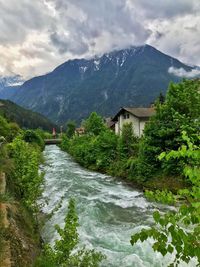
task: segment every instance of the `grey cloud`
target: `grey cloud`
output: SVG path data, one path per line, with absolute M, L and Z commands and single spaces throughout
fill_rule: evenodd
M 69 52 L 76 55 L 81 55 L 87 52 L 88 51 L 88 47 L 87 43 L 86 43 L 79 38 L 79 40 L 77 40 L 76 41 L 77 35 L 76 38 L 72 38 L 67 36 L 59 35 L 59 34 L 55 32 L 53 33 L 52 33 L 50 37 L 53 44 L 57 47 L 60 54 L 65 54 L 63 53 Z
M 24 48 L 20 49 L 20 54 L 28 59 L 33 59 L 38 58 L 42 59 L 43 58 L 47 58 L 48 60 L 48 56 L 47 55 L 52 52 L 52 51 L 53 50 L 48 47 L 47 46 L 42 48 L 38 48 L 36 45 L 35 47 L 31 49 L 28 48 Z
M 28 33 L 32 30 L 42 30 L 47 26 L 51 19 L 46 11 L 46 7 L 43 1 L 38 0 L 32 1 L 20 0 L 20 4 L 18 1 L 15 2 L 11 0 L 0 0 L 0 7 L 1 5 L 0 12 L 0 44 L 7 44 L 22 43 L 25 39 Z
M 158 31 L 155 31 L 154 36 L 156 40 L 157 40 L 165 36 L 165 35 L 162 31 L 162 33 Z
M 66 60 L 78 57 L 90 57 L 96 54 L 98 55 L 115 49 L 119 49 L 127 47 L 131 45 L 138 45 L 149 43 L 162 51 L 180 59 L 181 61 L 188 62 L 199 65 L 200 46 L 199 42 L 200 30 L 200 0 L 79 0 L 22 0 L 18 1 L 10 0 L 0 0 L 0 51 L 1 55 L 0 60 L 0 71 L 18 73 L 27 76 L 41 74 L 50 70 Z
M 63 29 L 67 30 L 67 37 L 62 33 L 64 32 L 59 26 L 51 35 L 51 41 L 58 49 L 59 53 L 64 53 L 69 52 L 80 55 L 95 50 L 98 55 L 98 53 L 107 52 L 107 50 L 112 50 L 114 46 L 121 47 L 133 44 L 135 45 L 144 44 L 151 33 L 151 30 L 145 28 L 135 12 L 132 11 L 124 0 L 102 0 L 94 4 L 94 1 L 90 0 L 86 0 L 82 1 L 78 0 L 68 0 L 66 5 L 66 0 L 49 0 L 50 3 L 53 3 L 59 13 Z M 101 47 L 101 43 L 103 42 Z
M 141 11 L 142 14 L 147 18 L 153 19 L 162 18 L 162 19 L 175 17 L 178 16 L 182 16 L 188 14 L 192 14 L 197 11 L 200 10 L 200 3 L 198 3 L 198 0 L 153 0 L 149 1 L 145 0 L 129 0 L 129 4 Z
M 196 25 L 192 26 L 188 26 L 184 27 L 184 29 L 190 31 L 198 33 L 198 26 Z
M 55 46 L 56 46 L 61 54 L 66 52 L 67 50 L 67 45 L 65 40 L 62 40 L 60 36 L 55 32 L 51 34 L 50 37 L 51 40 L 54 45 Z

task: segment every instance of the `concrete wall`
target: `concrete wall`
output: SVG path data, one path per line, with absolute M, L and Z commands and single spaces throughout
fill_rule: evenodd
M 149 119 L 144 119 L 140 120 L 140 137 L 143 133 L 143 132 L 145 125 L 148 120 Z
M 119 134 L 119 122 L 116 122 L 115 125 L 115 134 Z

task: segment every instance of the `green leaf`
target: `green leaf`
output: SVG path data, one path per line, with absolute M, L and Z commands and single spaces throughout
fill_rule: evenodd
M 156 223 L 159 223 L 160 217 L 160 213 L 157 211 L 156 210 L 153 214 L 153 217 Z

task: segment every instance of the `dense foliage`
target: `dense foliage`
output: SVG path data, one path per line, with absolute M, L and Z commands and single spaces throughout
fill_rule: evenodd
M 95 135 L 95 136 L 100 134 L 101 132 L 105 130 L 105 125 L 104 125 L 102 117 L 98 115 L 97 114 L 96 112 L 92 112 L 90 116 L 83 124 L 84 128 L 85 128 L 85 132 L 90 135 Z
M 10 181 L 10 186 L 12 185 L 15 195 L 18 200 L 22 200 L 26 207 L 35 210 L 36 206 L 36 201 L 40 193 L 40 185 L 42 181 L 42 175 L 38 171 L 39 165 L 41 161 L 41 152 L 44 147 L 44 142 L 41 136 L 36 132 L 32 130 L 22 131 L 17 124 L 10 122 L 10 123 L 4 118 L 0 115 L 0 169 L 6 172 Z
M 34 144 L 38 146 L 43 150 L 45 145 L 44 142 L 44 141 L 40 134 L 36 131 L 31 130 L 27 130 L 23 132 L 23 136 L 22 137 L 25 142 L 28 143 Z
M 102 118 L 93 112 L 90 117 L 86 120 L 84 124 L 86 128 L 86 134 L 81 136 L 75 136 L 70 140 L 65 137 L 62 142 L 61 147 L 69 151 L 81 165 L 94 170 L 98 170 L 103 172 L 107 172 L 112 171 L 112 166 L 117 158 L 121 157 L 125 157 L 125 153 L 121 147 L 120 143 L 123 143 L 123 137 L 122 139 L 116 136 L 114 132 L 106 128 L 103 122 Z M 133 135 L 131 125 L 129 125 L 131 136 Z M 131 146 L 131 142 L 129 145 Z
M 73 121 L 69 121 L 67 124 L 66 134 L 68 138 L 70 138 L 74 135 L 76 127 L 76 123 Z
M 20 129 L 18 125 L 15 123 L 11 122 L 9 123 L 4 117 L 0 116 L 0 171 L 9 172 L 12 166 L 12 164 L 9 158 L 7 149 L 6 145 L 7 143 L 12 141 L 15 136 L 20 133 Z
M 180 145 L 185 144 L 181 132 L 185 130 L 188 135 L 194 138 L 194 144 L 199 145 L 199 140 L 194 136 L 199 132 L 200 118 L 200 97 L 199 90 L 200 80 L 190 81 L 185 80 L 179 84 L 170 84 L 165 100 L 160 97 L 156 104 L 156 115 L 152 117 L 146 125 L 143 136 L 140 140 L 134 136 L 132 125 L 128 124 L 123 124 L 122 136 L 117 136 L 110 130 L 106 128 L 101 117 L 94 112 L 90 116 L 84 123 L 85 131 L 86 135 L 76 136 L 68 140 L 65 138 L 63 139 L 62 148 L 72 154 L 79 163 L 88 168 L 110 173 L 110 174 L 128 178 L 142 184 L 150 179 L 161 174 L 168 176 L 178 176 L 183 177 L 181 174 L 182 164 L 182 160 L 178 158 L 172 159 L 166 162 L 162 162 L 157 159 L 161 152 L 167 152 L 173 149 L 177 149 Z
M 40 150 L 34 147 L 23 141 L 22 136 L 17 136 L 9 146 L 9 150 L 11 159 L 13 160 L 14 166 L 12 177 L 15 187 L 15 192 L 17 197 L 21 199 L 28 208 L 35 210 L 37 206 L 36 201 L 40 194 L 41 193 L 40 186 L 42 182 L 42 174 L 39 174 L 38 170 L 40 161 Z
M 181 190 L 177 193 L 180 197 L 185 199 L 185 203 L 175 210 L 162 215 L 157 210 L 154 214 L 154 220 L 157 225 L 149 229 L 144 229 L 132 236 L 131 243 L 133 245 L 139 240 L 142 242 L 149 238 L 153 238 L 154 242 L 153 245 L 153 249 L 159 252 L 164 256 L 168 253 L 173 254 L 173 262 L 168 266 L 176 266 L 183 261 L 189 263 L 192 258 L 198 262 L 196 266 L 200 266 L 200 148 L 193 143 L 193 139 L 190 139 L 184 131 L 182 139 L 186 141 L 186 145 L 182 145 L 178 150 L 173 150 L 167 153 L 163 152 L 158 159 L 168 162 L 172 159 L 182 159 L 183 163 L 183 174 L 190 182 L 192 186 L 188 189 Z M 157 197 L 157 193 L 155 193 L 155 200 Z M 159 198 L 163 198 L 159 193 Z M 197 137 L 200 141 L 200 136 Z
M 200 81 L 191 81 L 187 80 L 177 84 L 170 84 L 166 97 L 166 101 L 163 103 L 157 102 L 156 107 L 156 115 L 151 118 L 149 123 L 145 126 L 144 136 L 140 144 L 138 159 L 139 164 L 138 167 L 138 173 L 141 178 L 146 179 L 155 174 L 160 169 L 167 174 L 177 175 L 181 172 L 182 166 L 181 160 L 177 158 L 172 159 L 167 162 L 160 162 L 158 159 L 159 154 L 163 152 L 177 149 L 180 145 L 186 143 L 182 138 L 182 131 L 186 131 L 187 134 L 192 137 L 199 132 L 200 124 L 200 92 L 199 94 Z M 194 140 L 195 144 L 200 144 L 199 140 Z
M 77 230 L 78 225 L 78 217 L 76 213 L 75 206 L 75 201 L 72 199 L 70 199 L 68 208 L 68 212 L 65 218 L 65 225 L 63 229 L 56 225 L 55 227 L 60 236 L 60 239 L 56 241 L 53 249 L 50 245 L 46 245 L 46 246 L 41 256 L 37 260 L 34 267 L 94 267 L 98 267 L 100 262 L 105 258 L 102 254 L 93 250 L 87 250 L 84 248 L 78 248 L 79 238 Z
M 17 124 L 12 122 L 8 122 L 4 117 L 0 115 L 0 137 L 4 137 L 6 139 L 4 140 L 8 142 L 12 141 L 13 138 L 19 133 L 20 129 L 18 125 Z
M 41 192 L 40 187 L 43 180 L 42 177 L 38 170 L 41 157 L 41 151 L 43 148 L 43 144 L 39 135 L 32 131 L 24 131 L 15 123 L 9 122 L 0 115 L 0 174 L 1 176 L 1 171 L 6 173 L 5 178 L 0 179 L 0 187 L 6 185 L 6 191 L 0 192 L 0 261 L 5 258 L 9 257 L 8 249 L 5 241 L 9 241 L 9 246 L 12 252 L 12 261 L 15 266 L 30 266 L 32 258 L 26 254 L 36 253 L 39 245 L 39 235 L 37 227 L 37 223 L 36 212 L 38 209 L 36 201 Z M 27 243 L 29 249 L 23 245 Z

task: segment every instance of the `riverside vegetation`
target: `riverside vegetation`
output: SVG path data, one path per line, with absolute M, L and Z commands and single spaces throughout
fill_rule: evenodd
M 176 212 L 171 212 L 162 216 L 159 212 L 155 212 L 154 219 L 157 226 L 147 230 L 143 230 L 139 233 L 131 236 L 131 244 L 133 245 L 139 240 L 143 242 L 150 237 L 154 239 L 153 249 L 159 252 L 164 256 L 168 252 L 176 255 L 170 266 L 176 266 L 182 261 L 188 262 L 193 258 L 200 264 L 200 190 L 200 151 L 199 147 L 200 143 L 200 80 L 185 80 L 178 84 L 170 83 L 164 103 L 158 99 L 155 105 L 156 109 L 156 113 L 145 126 L 144 134 L 142 138 L 138 139 L 133 133 L 131 124 L 124 124 L 121 136 L 117 136 L 103 124 L 103 119 L 94 112 L 90 116 L 83 124 L 85 128 L 85 134 L 80 136 L 72 135 L 64 136 L 61 146 L 62 149 L 67 151 L 84 167 L 124 178 L 129 181 L 146 187 L 161 189 L 154 192 L 150 191 L 146 191 L 145 195 L 153 200 L 159 201 L 170 204 L 175 203 L 181 198 L 184 204 L 179 207 Z M 68 128 L 68 133 L 72 131 Z M 69 126 L 72 128 L 72 122 Z
M 94 113 L 84 122 L 86 133 L 81 136 L 73 135 L 74 125 L 70 121 L 67 133 L 68 137 L 64 136 L 61 147 L 68 152 L 82 165 L 93 170 L 104 172 L 125 178 L 129 181 L 139 184 L 145 187 L 156 187 L 160 186 L 166 189 L 155 192 L 147 191 L 145 196 L 167 203 L 176 203 L 177 198 L 182 200 L 183 204 L 178 206 L 176 212 L 172 211 L 163 215 L 158 212 L 154 213 L 155 227 L 144 229 L 130 237 L 132 246 L 139 240 L 143 242 L 149 238 L 154 238 L 153 249 L 159 252 L 164 256 L 167 252 L 173 254 L 171 266 L 176 266 L 183 261 L 188 263 L 193 257 L 199 267 L 200 263 L 200 186 L 200 152 L 199 148 L 200 142 L 199 132 L 200 120 L 200 96 L 199 92 L 200 80 L 194 81 L 184 81 L 179 84 L 171 84 L 164 103 L 156 101 L 156 114 L 145 127 L 144 136 L 140 139 L 133 135 L 131 123 L 123 126 L 122 136 L 117 136 L 105 126 L 101 117 Z M 48 244 L 42 249 L 39 236 L 37 216 L 39 209 L 36 201 L 41 193 L 40 185 L 43 181 L 43 174 L 38 172 L 39 165 L 42 159 L 41 152 L 44 147 L 43 139 L 46 135 L 42 130 L 21 130 L 17 124 L 8 121 L 0 115 L 0 169 L 6 173 L 9 185 L 6 194 L 1 196 L 0 203 L 8 203 L 7 207 L 11 221 L 15 221 L 15 227 L 11 224 L 8 230 L 1 226 L 0 237 L 0 254 L 4 253 L 3 249 L 5 240 L 11 240 L 11 254 L 16 265 L 20 267 L 29 266 L 33 264 L 36 254 L 40 254 L 35 263 L 37 267 L 73 266 L 88 267 L 97 267 L 104 258 L 102 254 L 93 250 L 77 249 L 79 240 L 77 231 L 78 223 L 74 199 L 70 200 L 64 228 L 56 227 L 61 239 L 57 241 L 52 249 Z M 168 190 L 173 188 L 173 193 Z M 0 224 L 4 223 L 0 218 Z M 24 246 L 27 247 L 24 253 Z
M 78 224 L 78 217 L 76 213 L 74 200 L 72 199 L 69 204 L 69 209 L 66 216 L 64 230 L 57 226 L 55 227 L 61 238 L 55 245 L 53 249 L 48 245 L 43 248 L 40 238 L 39 231 L 39 223 L 37 217 L 39 211 L 39 207 L 37 203 L 38 198 L 42 192 L 41 187 L 43 180 L 43 174 L 39 172 L 39 165 L 43 159 L 41 153 L 44 148 L 44 143 L 43 139 L 49 137 L 49 134 L 39 129 L 35 130 L 21 130 L 16 123 L 9 122 L 0 115 L 0 172 L 6 172 L 8 184 L 7 192 L 0 196 L 0 204 L 6 205 L 6 209 L 9 213 L 9 220 L 11 223 L 7 229 L 4 224 L 3 216 L 0 217 L 0 223 L 1 227 L 0 234 L 0 262 L 7 260 L 14 262 L 15 266 L 21 267 L 34 265 L 38 267 L 69 266 L 85 266 L 98 267 L 100 262 L 104 259 L 103 255 L 93 250 L 79 249 L 77 253 L 73 253 L 79 242 L 77 230 Z M 10 241 L 11 259 L 5 259 L 7 256 L 5 249 L 6 240 Z
M 44 146 L 44 143 L 41 137 L 34 131 L 20 129 L 16 123 L 8 122 L 4 117 L 0 116 L 0 173 L 2 172 L 6 173 L 6 191 L 1 193 L 0 197 L 1 213 L 1 228 L 0 239 L 1 247 L 0 258 L 3 265 L 6 262 L 12 262 L 18 267 L 30 266 L 35 256 L 40 251 L 40 237 L 38 229 L 38 224 L 36 214 L 38 212 L 37 199 L 41 192 L 40 187 L 44 176 L 38 172 L 39 165 L 41 161 L 41 152 Z M 9 242 L 9 246 L 6 251 L 6 243 Z

